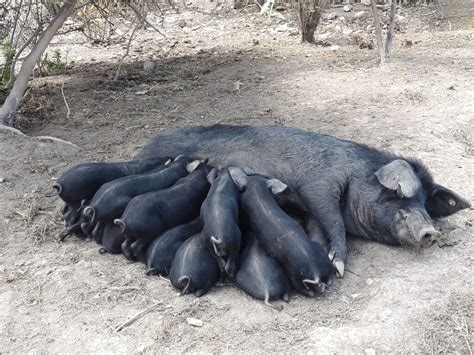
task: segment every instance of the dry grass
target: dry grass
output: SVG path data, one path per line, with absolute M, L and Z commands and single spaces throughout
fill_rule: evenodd
M 466 153 L 469 157 L 473 157 L 474 155 L 474 135 L 462 127 L 460 127 L 454 131 L 454 138 L 463 144 Z
M 54 240 L 58 229 L 61 228 L 60 215 L 58 210 L 54 210 L 46 209 L 41 206 L 40 201 L 37 197 L 24 197 L 13 211 L 13 215 L 23 223 L 26 235 L 30 236 L 33 240 L 34 244 L 38 245 L 48 240 Z
M 474 325 L 473 320 L 474 307 L 472 294 L 458 294 L 453 296 L 448 304 L 438 312 L 434 313 L 427 321 L 422 324 L 424 331 L 422 348 L 424 352 L 432 354 L 448 353 L 453 354 L 472 354 L 473 344 L 473 337 L 472 330 Z

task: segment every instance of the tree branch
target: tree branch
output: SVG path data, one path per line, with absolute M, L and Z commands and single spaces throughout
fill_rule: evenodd
M 23 62 L 19 73 L 11 91 L 0 110 L 0 124 L 12 126 L 13 125 L 16 112 L 19 106 L 23 95 L 27 88 L 29 79 L 35 65 L 41 57 L 51 40 L 65 21 L 72 13 L 77 0 L 67 0 L 45 30 L 36 45 L 27 56 Z

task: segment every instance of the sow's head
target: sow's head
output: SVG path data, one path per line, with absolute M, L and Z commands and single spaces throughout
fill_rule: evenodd
M 370 190 L 367 209 L 363 208 L 358 210 L 356 219 L 363 224 L 362 229 L 366 232 L 384 232 L 383 238 L 390 238 L 386 242 L 398 243 L 418 247 L 428 247 L 434 244 L 440 237 L 440 233 L 433 226 L 431 218 L 436 218 L 448 216 L 460 210 L 470 207 L 470 203 L 454 192 L 444 187 L 434 183 L 432 178 L 426 168 L 419 162 L 397 159 L 379 168 L 370 181 L 372 186 Z

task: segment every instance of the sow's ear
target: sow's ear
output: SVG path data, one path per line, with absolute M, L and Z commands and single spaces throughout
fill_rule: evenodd
M 228 170 L 231 177 L 234 182 L 240 191 L 244 190 L 247 184 L 248 177 L 245 172 L 244 169 L 237 167 L 229 167 Z
M 421 182 L 410 164 L 406 161 L 401 159 L 397 159 L 386 165 L 385 165 L 375 172 L 375 176 L 382 185 L 388 189 L 396 191 L 400 198 L 410 198 L 416 195 L 421 186 Z
M 436 218 L 448 216 L 453 214 L 460 210 L 471 207 L 471 205 L 468 201 L 452 191 L 440 185 L 434 185 L 432 191 L 428 193 L 426 204 L 426 209 L 428 213 L 432 218 Z
M 287 186 L 287 185 L 277 179 L 268 179 L 270 180 L 266 180 L 266 185 L 271 191 L 274 195 L 278 194 L 286 190 Z

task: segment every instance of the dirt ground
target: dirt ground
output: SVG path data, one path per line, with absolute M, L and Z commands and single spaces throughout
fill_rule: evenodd
M 349 20 L 350 15 L 326 21 L 318 35 L 330 46 L 301 45 L 293 22 L 234 12 L 216 15 L 188 12 L 166 16 L 162 29 L 167 39 L 150 30 L 141 33 L 125 63 L 122 80 L 111 82 L 124 45 L 93 46 L 74 35 L 57 39 L 51 50 L 58 48 L 68 56 L 69 69 L 66 74 L 35 79 L 19 115 L 18 125 L 31 136 L 53 136 L 75 143 L 79 148 L 58 142 L 30 139 L 0 131 L 0 270 L 0 353 L 68 352 L 73 353 L 99 353 L 201 352 L 349 352 L 373 354 L 377 352 L 472 353 L 474 240 L 473 233 L 474 212 L 470 209 L 436 223 L 444 234 L 440 244 L 423 252 L 352 239 L 347 274 L 316 300 L 294 294 L 282 312 L 275 311 L 230 285 L 217 286 L 200 299 L 190 296 L 180 297 L 166 280 L 145 276 L 143 264 L 127 262 L 122 256 L 99 255 L 96 244 L 71 238 L 60 244 L 54 238 L 61 230 L 60 201 L 44 197 L 54 179 L 75 163 L 93 160 L 130 158 L 157 132 L 177 127 L 209 123 L 260 124 L 281 124 L 319 131 L 421 159 L 430 167 L 436 180 L 474 202 L 474 58 L 472 29 L 463 25 L 449 31 L 444 24 L 433 25 L 432 8 L 408 11 L 395 41 L 395 59 L 383 67 L 377 66 L 376 50 L 360 49 L 350 41 L 347 29 L 366 26 Z M 151 306 L 152 310 L 118 332 L 114 328 Z M 193 327 L 185 321 L 190 316 L 203 321 L 203 327 Z M 61 86 L 71 111 L 68 118 L 61 91 Z M 144 61 L 151 61 L 153 69 L 143 70 Z M 176 23 L 183 18 L 187 21 L 183 29 Z

